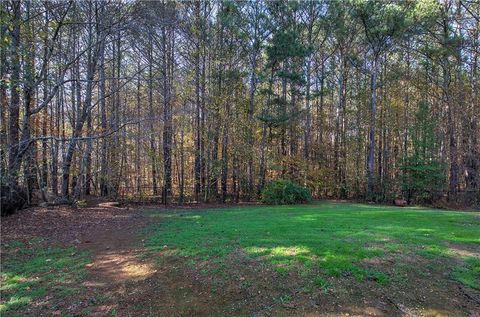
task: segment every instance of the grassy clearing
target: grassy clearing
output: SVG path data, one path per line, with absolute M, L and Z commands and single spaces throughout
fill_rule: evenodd
M 375 298 L 384 293 L 393 294 L 392 298 L 412 307 L 422 306 L 414 300 L 421 297 L 432 307 L 444 305 L 445 310 L 452 306 L 452 291 L 458 292 L 457 282 L 465 285 L 465 290 L 480 289 L 480 215 L 476 213 L 443 211 L 355 204 L 319 203 L 310 205 L 288 206 L 254 206 L 192 211 L 150 213 L 151 217 L 160 217 L 145 233 L 146 252 L 142 254 L 145 261 L 158 262 L 165 270 L 145 282 L 131 283 L 128 299 L 117 306 L 135 315 L 145 309 L 156 311 L 167 311 L 166 315 L 209 315 L 213 312 L 235 311 L 240 315 L 272 309 L 274 315 L 278 307 L 304 307 L 303 301 L 315 297 L 322 309 L 336 298 L 345 303 L 363 303 L 363 296 Z M 86 292 L 81 282 L 86 278 L 86 264 L 92 260 L 92 256 L 73 247 L 61 248 L 47 247 L 45 241 L 37 240 L 29 243 L 9 242 L 2 250 L 0 316 L 46 315 L 91 315 L 94 306 L 105 300 L 97 293 Z M 462 301 L 460 311 L 476 307 L 462 295 L 457 295 Z M 448 311 L 443 315 L 460 315 L 457 311 Z M 144 300 L 153 297 L 159 299 L 153 302 Z M 413 300 L 405 298 L 403 294 L 412 295 Z M 247 299 L 251 307 L 242 305 Z M 112 267 L 116 270 L 121 274 L 121 267 Z M 138 294 L 138 298 L 131 299 L 132 294 Z M 190 310 L 202 306 L 204 310 Z M 435 298 L 423 298 L 432 294 Z
M 480 288 L 480 275 L 478 253 L 473 257 L 462 257 L 451 250 L 450 244 L 478 251 L 480 243 L 480 218 L 478 213 L 459 212 L 354 204 L 332 203 L 320 203 L 309 205 L 287 206 L 255 206 L 165 214 L 156 212 L 153 217 L 162 217 L 160 224 L 151 229 L 147 247 L 154 252 L 162 250 L 162 256 L 172 256 L 187 257 L 185 263 L 194 264 L 198 261 L 211 260 L 220 261 L 235 250 L 241 249 L 250 256 L 264 258 L 280 273 L 286 273 L 297 268 L 305 277 L 310 272 L 319 272 L 323 275 L 310 277 L 318 287 L 328 291 L 328 284 L 322 276 L 340 278 L 353 275 L 358 281 L 373 280 L 382 286 L 399 279 L 394 273 L 384 271 L 381 265 L 372 264 L 369 260 L 416 256 L 433 263 L 440 258 L 443 266 L 447 262 L 452 265 L 450 278 L 476 289 Z M 416 268 L 403 265 L 403 272 Z
M 69 297 L 73 297 L 81 288 L 80 282 L 86 276 L 85 266 L 90 258 L 87 253 L 79 251 L 72 247 L 66 248 L 49 248 L 42 246 L 41 241 L 37 240 L 26 244 L 19 242 L 12 242 L 2 250 L 2 265 L 0 293 L 1 291 L 0 313 L 16 316 L 24 315 L 29 308 L 43 306 L 49 306 L 52 312 L 56 310 L 56 304 Z

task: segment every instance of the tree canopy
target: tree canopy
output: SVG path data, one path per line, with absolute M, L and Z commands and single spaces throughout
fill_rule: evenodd
M 316 1 L 55 1 L 10 0 L 1 2 L 0 100 L 1 104 L 0 159 L 2 188 L 23 188 L 30 202 L 37 192 L 46 200 L 50 195 L 67 202 L 90 194 L 129 199 L 159 198 L 163 203 L 193 201 L 235 201 L 260 198 L 260 191 L 272 180 L 287 179 L 308 187 L 314 197 L 354 198 L 388 202 L 399 197 L 422 203 L 442 200 L 469 205 L 480 203 L 480 149 L 478 65 L 480 5 L 474 1 L 433 0 L 385 1 L 370 0 Z

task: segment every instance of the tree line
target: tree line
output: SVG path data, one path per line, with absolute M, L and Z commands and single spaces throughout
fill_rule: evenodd
M 478 68 L 480 3 L 468 0 L 420 0 L 217 1 L 59 1 L 6 0 L 1 2 L 0 100 L 1 104 L 1 188 L 22 188 L 30 198 L 35 191 L 70 201 L 88 195 L 97 195 L 140 199 L 157 196 L 164 203 L 192 201 L 233 201 L 256 199 L 264 186 L 273 179 L 289 179 L 309 188 L 315 197 L 349 198 L 388 201 L 401 197 L 413 202 L 430 203 L 440 199 L 472 205 L 480 202 L 480 149 Z

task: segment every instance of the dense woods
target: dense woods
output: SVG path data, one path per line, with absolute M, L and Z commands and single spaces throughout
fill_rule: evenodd
M 449 202 L 471 206 L 480 203 L 480 147 L 479 48 L 480 4 L 475 0 L 340 1 L 57 1 L 1 0 L 0 100 L 1 104 L 1 170 L 2 196 L 17 191 L 24 192 L 29 202 L 36 193 L 46 200 L 71 201 L 90 195 L 139 200 L 156 199 L 164 203 L 196 201 L 233 201 L 258 199 L 261 190 L 272 180 L 288 179 L 309 188 L 314 196 L 387 202 L 400 198 L 416 203 Z

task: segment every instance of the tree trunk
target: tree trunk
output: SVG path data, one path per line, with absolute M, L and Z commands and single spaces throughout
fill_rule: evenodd
M 201 109 L 200 96 L 200 45 L 200 38 L 196 38 L 195 67 L 195 132 L 195 152 L 194 175 L 194 191 L 195 201 L 199 203 L 201 180 L 201 122 L 200 113 Z M 201 24 L 200 7 L 200 1 L 196 1 L 195 10 L 196 14 L 197 24 Z
M 20 30 L 22 22 L 21 11 L 21 1 L 12 1 L 12 7 L 13 15 L 12 19 L 11 44 L 12 48 L 11 63 L 11 74 L 10 78 L 11 82 L 11 88 L 9 114 L 9 138 L 8 142 L 9 146 L 8 160 L 9 182 L 15 186 L 18 182 L 20 162 L 18 155 L 19 153 L 19 125 L 20 103 L 20 59 L 21 55 L 20 36 Z
M 449 161 L 450 165 L 449 172 L 449 189 L 448 196 L 449 200 L 455 200 L 456 198 L 458 182 L 458 173 L 459 169 L 458 166 L 456 134 L 453 110 L 453 103 L 450 99 L 450 83 L 451 79 L 450 68 L 450 64 L 447 51 L 445 52 L 442 61 L 443 76 L 442 81 L 442 100 L 443 106 L 447 113 L 447 132 L 449 151 Z M 443 44 L 447 45 L 449 38 L 449 34 L 448 9 L 445 8 L 443 24 Z M 444 6 L 448 6 L 446 2 Z
M 265 185 L 266 179 L 266 166 L 267 136 L 267 126 L 265 122 L 262 122 L 262 136 L 260 150 L 261 148 L 259 167 L 259 181 L 257 187 L 258 195 L 262 191 Z M 267 97 L 266 105 L 264 107 L 262 111 L 262 116 L 265 116 L 267 112 L 270 105 L 271 99 L 271 93 L 269 93 Z M 273 80 L 274 72 L 272 67 L 271 72 L 271 76 L 269 82 L 269 92 L 271 92 L 273 88 Z
M 3 79 L 0 83 L 0 175 L 4 176 L 7 175 L 8 167 L 7 153 L 8 153 L 7 125 L 7 113 L 8 105 L 7 86 Z M 7 57 L 7 45 L 0 45 L 0 78 L 6 78 L 9 67 Z M 6 23 L 0 23 L 0 38 L 4 39 L 7 35 L 7 31 L 8 31 Z M 0 4 L 0 9 L 2 12 L 6 12 L 6 8 L 7 2 L 3 0 Z
M 42 142 L 42 153 L 41 176 L 41 188 L 43 189 L 47 188 L 48 184 L 48 142 L 46 138 Z M 49 67 L 47 58 L 49 45 L 48 37 L 46 35 L 44 40 L 43 59 L 43 64 L 46 65 L 44 78 L 43 91 L 43 100 L 45 101 L 48 97 L 48 80 Z M 43 111 L 42 120 L 42 135 L 45 136 L 47 135 L 48 118 L 48 107 L 45 107 Z M 45 34 L 48 34 L 48 22 L 49 24 L 48 9 L 45 14 L 45 19 L 44 30 Z
M 163 113 L 164 117 L 163 145 L 164 165 L 164 178 L 163 201 L 165 205 L 169 204 L 172 193 L 172 161 L 171 157 L 172 141 L 172 123 L 171 104 L 170 97 L 171 89 L 169 85 L 169 71 L 168 60 L 169 56 L 167 46 L 167 33 L 166 35 L 165 25 L 162 29 L 163 45 L 163 87 L 164 109 Z
M 378 66 L 378 60 L 379 56 L 376 54 L 373 61 L 373 68 L 371 76 L 371 112 L 370 123 L 369 140 L 369 144 L 367 166 L 368 193 L 368 199 L 373 199 L 374 191 L 374 169 L 375 147 L 375 128 L 376 122 L 377 100 L 377 88 Z
M 310 156 L 310 152 L 311 118 L 311 102 L 310 98 L 311 64 L 311 58 L 312 57 L 308 56 L 306 66 L 306 82 L 305 105 L 306 103 L 305 110 L 305 119 L 304 142 L 304 157 L 307 161 Z M 311 33 L 310 35 L 310 41 L 311 39 Z
M 151 33 L 149 36 L 148 49 L 148 97 L 149 113 L 151 118 L 153 119 L 155 116 L 153 104 L 153 41 Z M 153 195 L 156 196 L 158 195 L 157 180 L 156 152 L 155 141 L 155 134 L 153 121 L 151 119 L 149 126 L 150 130 L 149 143 L 150 149 L 151 167 L 152 187 Z
M 227 194 L 227 190 L 228 168 L 228 153 L 229 131 L 229 125 L 230 105 L 228 101 L 225 103 L 225 114 L 223 130 L 222 145 L 222 168 L 221 183 L 222 199 L 222 203 L 225 203 Z
M 100 46 L 99 59 L 100 59 L 99 72 L 99 94 L 100 102 L 99 106 L 100 110 L 100 118 L 101 130 L 105 133 L 107 130 L 107 116 L 106 101 L 105 97 L 106 93 L 105 62 L 105 44 L 103 41 Z M 109 194 L 108 175 L 108 163 L 107 154 L 108 142 L 109 142 L 108 138 L 104 138 L 101 140 L 100 167 L 100 179 L 99 183 L 101 196 L 106 196 Z
M 255 129 L 254 122 L 253 118 L 255 109 L 254 108 L 254 103 L 256 87 L 256 79 L 257 57 L 257 42 L 255 39 L 253 46 L 253 50 L 251 58 L 251 72 L 250 76 L 249 99 L 249 105 L 247 115 L 248 124 L 249 128 L 248 135 L 248 141 L 249 147 L 252 152 L 248 155 L 248 190 L 249 194 L 253 194 L 254 182 L 254 166 L 253 162 L 254 152 L 254 133 Z
M 99 48 L 98 44 L 102 45 L 103 40 L 99 43 L 98 34 L 96 40 L 93 39 L 93 23 L 89 23 L 88 32 L 87 64 L 86 65 L 87 71 L 85 93 L 85 97 L 82 106 L 79 101 L 77 104 L 77 114 L 74 118 L 73 132 L 68 146 L 62 168 L 62 195 L 64 200 L 69 200 L 69 187 L 71 168 L 74 155 L 78 142 L 78 138 L 81 137 L 83 127 L 92 105 L 92 97 L 95 72 L 98 59 Z M 77 96 L 80 96 L 80 92 L 81 88 L 79 84 L 79 77 L 77 77 Z M 90 5 L 89 10 L 89 18 L 91 19 L 92 14 L 92 9 Z

